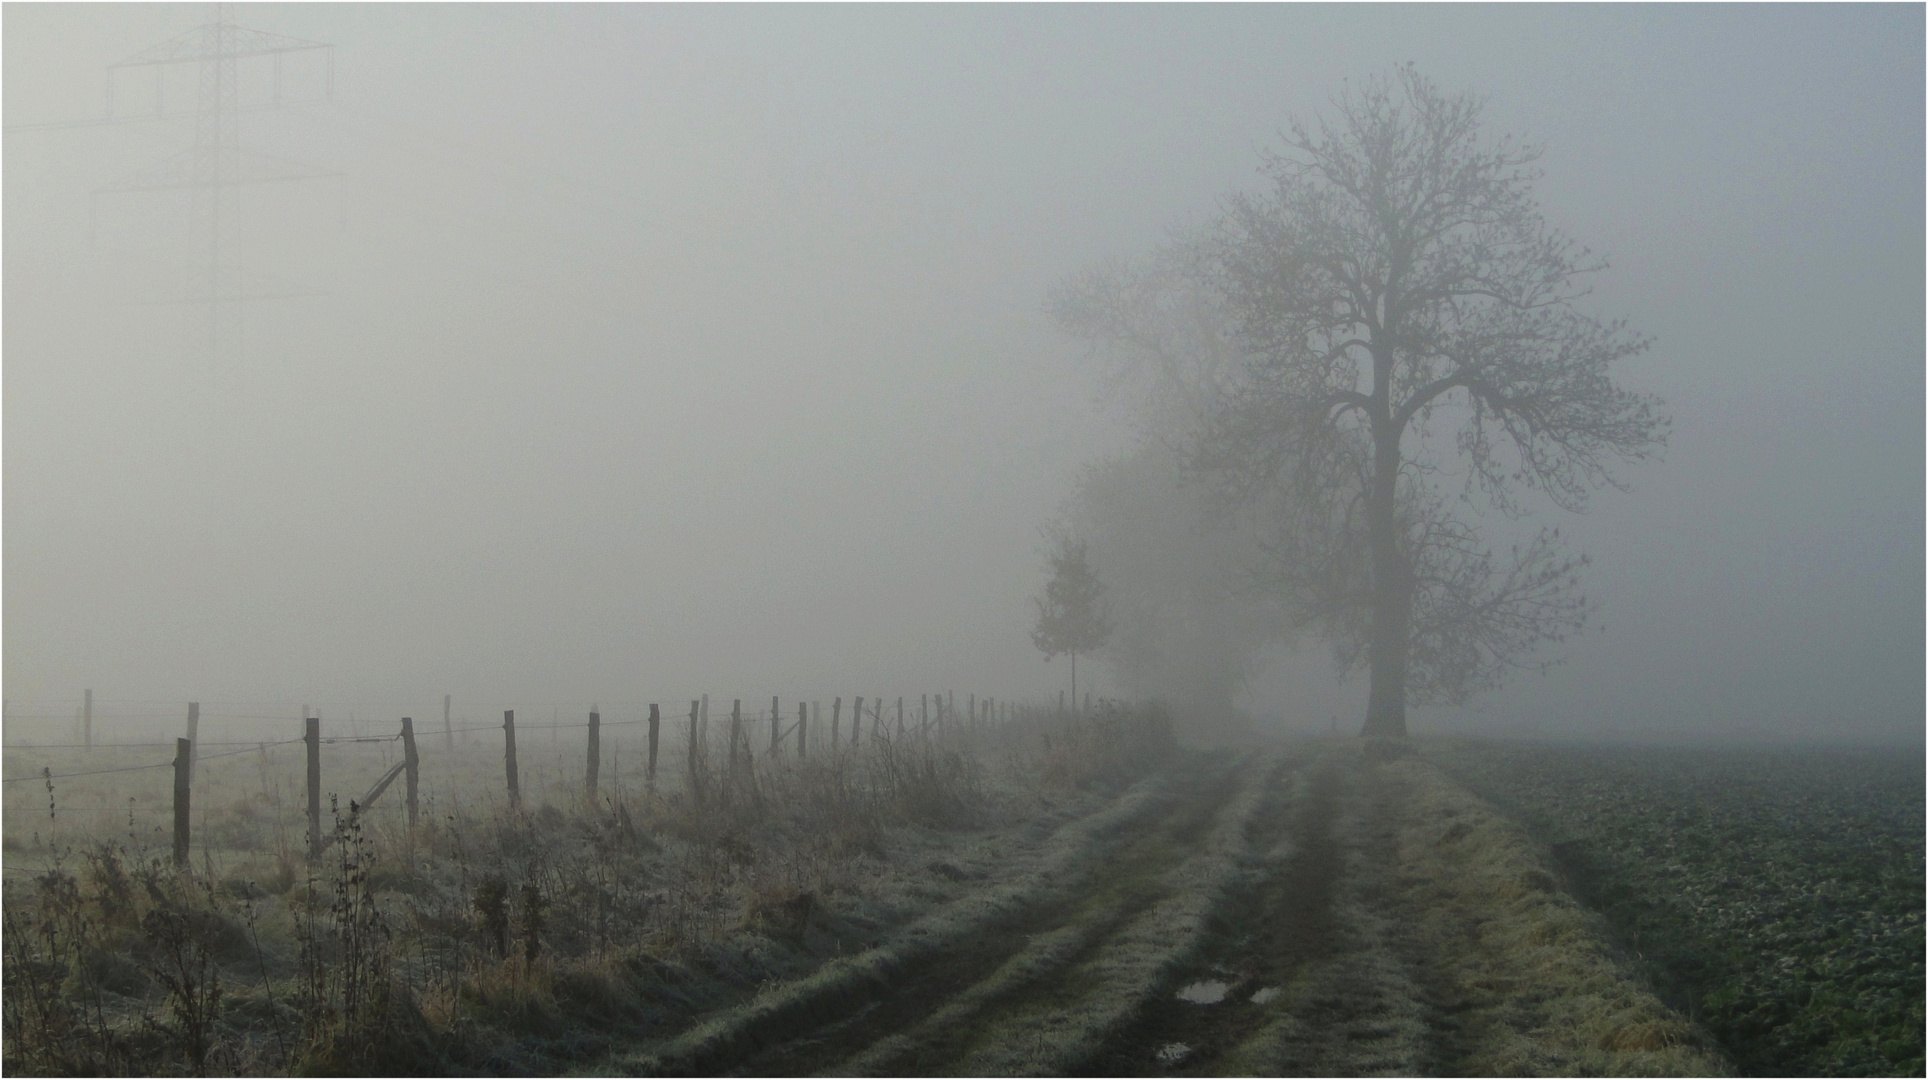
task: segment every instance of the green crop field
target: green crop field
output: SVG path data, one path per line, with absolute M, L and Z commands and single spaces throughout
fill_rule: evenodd
M 1923 1071 L 1924 778 L 1919 752 L 1617 748 L 1463 742 L 1429 755 L 1469 787 L 1526 822 L 1549 846 L 1577 893 L 1605 913 L 1621 941 L 1665 995 L 1718 1038 L 1744 1073 L 1759 1075 L 1921 1075 Z

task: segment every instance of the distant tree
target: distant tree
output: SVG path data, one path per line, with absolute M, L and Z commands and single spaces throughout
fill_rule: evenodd
M 1179 455 L 1159 442 L 1146 440 L 1131 451 L 1088 464 L 1062 514 L 1068 528 L 1088 540 L 1090 563 L 1105 585 L 1105 608 L 1113 627 L 1108 642 L 1097 652 L 1133 697 L 1170 702 L 1187 738 L 1204 742 L 1238 741 L 1250 734 L 1251 718 L 1235 706 L 1234 697 L 1258 670 L 1262 649 L 1277 631 L 1264 595 L 1251 584 L 1259 552 L 1254 529 L 1219 512 L 1204 485 L 1182 483 Z
M 1603 323 L 1576 310 L 1584 278 L 1607 264 L 1546 225 L 1532 194 L 1538 148 L 1480 134 L 1481 101 L 1468 93 L 1448 97 L 1409 66 L 1339 96 L 1333 119 L 1291 124 L 1284 152 L 1266 159 L 1269 192 L 1231 197 L 1212 231 L 1163 254 L 1208 300 L 1187 308 L 1221 323 L 1240 358 L 1230 377 L 1219 376 L 1188 439 L 1190 465 L 1247 508 L 1267 508 L 1272 584 L 1294 623 L 1326 637 L 1342 667 L 1370 670 L 1365 735 L 1403 737 L 1408 699 L 1458 702 L 1531 662 L 1532 651 L 1581 628 L 1589 607 L 1575 589 L 1584 558 L 1562 554 L 1557 531 L 1544 530 L 1500 558 L 1467 518 L 1485 507 L 1511 518 L 1525 513 L 1520 494 L 1536 490 L 1562 509 L 1581 510 L 1592 487 L 1616 484 L 1609 460 L 1641 460 L 1663 445 L 1667 423 L 1658 401 L 1615 385 L 1608 369 L 1649 344 L 1618 322 Z M 1157 356 L 1161 339 L 1146 336 L 1144 276 L 1099 271 L 1060 293 L 1060 321 L 1101 347 Z
M 1068 280 L 1051 296 L 1050 315 L 1069 333 L 1087 340 L 1104 366 L 1106 395 L 1140 435 L 1131 449 L 1087 465 L 1062 514 L 1063 528 L 1089 541 L 1092 564 L 1105 582 L 1114 632 L 1100 653 L 1130 694 L 1182 706 L 1174 715 L 1189 737 L 1208 742 L 1240 739 L 1250 732 L 1251 718 L 1235 707 L 1234 696 L 1258 670 L 1263 647 L 1279 630 L 1268 591 L 1254 586 L 1263 553 L 1252 515 L 1228 513 L 1213 502 L 1209 486 L 1187 481 L 1184 455 L 1243 361 L 1235 332 L 1217 297 L 1189 271 L 1194 259 L 1185 248 L 1169 248 L 1148 260 L 1113 262 Z
M 1080 653 L 1088 654 L 1105 644 L 1111 633 L 1111 624 L 1105 608 L 1102 585 L 1089 564 L 1086 542 L 1062 533 L 1057 536 L 1047 559 L 1051 575 L 1041 596 L 1035 600 L 1039 616 L 1031 637 L 1035 646 L 1043 652 L 1047 661 L 1061 653 L 1071 657 L 1071 697 L 1077 702 L 1076 659 Z

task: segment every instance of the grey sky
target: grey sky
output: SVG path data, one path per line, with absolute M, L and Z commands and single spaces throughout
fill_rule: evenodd
M 1591 303 L 1658 339 L 1624 379 L 1667 398 L 1676 421 L 1671 451 L 1578 518 L 1547 514 L 1595 558 L 1587 583 L 1607 630 L 1561 646 L 1564 666 L 1459 709 L 1416 713 L 1417 731 L 1479 726 L 1575 733 L 1919 740 L 1923 717 L 1923 9 L 1919 7 L 760 7 L 235 5 L 241 25 L 336 44 L 336 102 L 246 113 L 243 145 L 346 174 L 241 194 L 245 268 L 325 295 L 248 306 L 240 349 L 212 364 L 191 347 L 181 307 L 136 303 L 178 289 L 187 202 L 159 195 L 96 200 L 91 241 L 88 191 L 187 148 L 192 84 L 167 89 L 179 118 L 138 125 L 8 131 L 5 148 L 5 681 L 10 702 L 61 702 L 88 685 L 111 700 L 334 701 L 425 712 L 438 698 L 531 704 L 954 691 L 1018 696 L 1056 692 L 1063 663 L 1043 664 L 1027 640 L 1042 524 L 1082 462 L 1121 438 L 1077 352 L 1043 317 L 1048 287 L 1096 259 L 1144 252 L 1256 179 L 1257 156 L 1291 115 L 1312 113 L 1344 84 L 1410 59 L 1444 87 L 1490 94 L 1489 124 L 1545 141 L 1543 198 L 1552 222 L 1613 259 Z M 8 126 L 98 116 L 107 64 L 199 24 L 209 6 L 6 5 L 3 102 Z M 1254 711 L 1304 725 L 1358 705 L 1316 654 L 1283 660 L 1250 694 Z

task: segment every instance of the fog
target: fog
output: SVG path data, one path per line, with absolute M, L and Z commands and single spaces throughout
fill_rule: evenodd
M 1413 729 L 1616 738 L 1919 742 L 1924 705 L 1923 16 L 1921 8 L 763 7 L 232 5 L 238 25 L 334 46 L 331 100 L 319 66 L 290 55 L 277 109 L 244 81 L 240 145 L 325 176 L 238 189 L 224 215 L 245 286 L 282 297 L 241 303 L 211 355 L 201 306 L 156 302 L 187 295 L 190 198 L 183 192 L 93 194 L 185 152 L 196 137 L 191 67 L 161 86 L 162 119 L 55 127 L 102 116 L 107 66 L 198 26 L 211 6 L 9 5 L 4 9 L 4 675 L 10 712 L 69 715 L 84 686 L 125 710 L 193 700 L 426 714 L 441 700 L 609 709 L 695 696 L 813 698 L 940 691 L 1041 699 L 1064 686 L 1064 662 L 1044 663 L 1027 636 L 1044 571 L 1040 530 L 1071 493 L 1084 463 L 1129 444 L 1130 425 L 1100 392 L 1100 375 L 1045 311 L 1052 286 L 1103 259 L 1144 255 L 1258 181 L 1257 164 L 1292 115 L 1312 116 L 1346 85 L 1410 60 L 1445 89 L 1488 94 L 1487 126 L 1545 142 L 1540 196 L 1552 223 L 1612 259 L 1585 306 L 1656 338 L 1620 379 L 1666 400 L 1675 423 L 1665 460 L 1621 471 L 1632 490 L 1600 492 L 1587 515 L 1540 513 L 1594 559 L 1584 582 L 1604 628 L 1555 648 L 1562 664 L 1459 707 L 1416 710 Z M 1323 648 L 1282 645 L 1238 700 L 1263 723 L 1296 730 L 1359 722 L 1365 678 L 1338 682 Z M 155 108 L 152 74 L 116 77 L 117 115 Z M 1099 694 L 1129 683 L 1093 664 Z

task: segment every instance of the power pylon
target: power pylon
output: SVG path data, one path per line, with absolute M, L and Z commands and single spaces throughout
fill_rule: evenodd
M 115 99 L 116 80 L 146 68 L 155 74 L 155 115 L 164 115 L 165 71 L 172 66 L 198 65 L 198 84 L 193 145 L 187 151 L 93 191 L 95 196 L 185 189 L 191 195 L 186 293 L 166 301 L 205 308 L 205 319 L 194 331 L 211 359 L 218 359 L 236 336 L 231 320 L 238 305 L 246 301 L 312 295 L 312 291 L 262 289 L 242 280 L 236 232 L 238 189 L 245 186 L 311 180 L 342 175 L 337 171 L 242 149 L 239 137 L 239 63 L 265 58 L 272 63 L 272 98 L 264 107 L 279 107 L 282 97 L 282 58 L 290 54 L 321 51 L 326 59 L 326 97 L 333 99 L 333 46 L 241 27 L 228 20 L 225 5 L 216 5 L 215 16 L 200 27 L 108 66 L 107 122 L 117 122 Z

